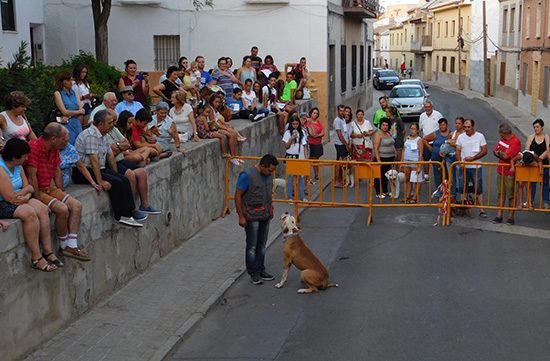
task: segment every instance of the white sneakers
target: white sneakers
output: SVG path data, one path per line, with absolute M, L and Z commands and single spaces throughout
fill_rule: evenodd
M 244 161 L 240 159 L 234 158 L 230 160 L 231 163 L 235 165 L 239 166 L 245 163 L 244 162 Z
M 119 220 L 118 222 L 129 226 L 138 227 L 143 227 L 143 224 L 142 224 L 138 222 L 132 217 L 126 217 L 122 216 Z
M 261 113 L 257 114 L 253 119 L 255 121 L 263 118 L 264 116 L 265 118 L 265 114 Z

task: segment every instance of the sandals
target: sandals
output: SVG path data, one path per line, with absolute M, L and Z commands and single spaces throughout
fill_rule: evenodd
M 32 260 L 31 267 L 31 268 L 39 270 L 45 272 L 52 272 L 56 270 L 57 268 L 55 265 L 51 264 L 44 259 L 44 257 L 40 257 L 40 258 L 36 260 Z M 38 264 L 41 260 L 45 260 L 47 264 L 42 267 L 39 267 Z
M 59 259 L 57 258 L 53 252 L 47 253 L 49 254 L 42 253 L 43 258 L 47 260 L 49 263 L 54 265 L 59 268 L 60 267 L 64 267 L 64 263 Z M 56 259 L 51 259 L 49 258 L 53 255 L 55 258 Z

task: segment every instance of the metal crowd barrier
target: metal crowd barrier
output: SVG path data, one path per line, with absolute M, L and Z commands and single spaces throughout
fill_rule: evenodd
M 425 182 L 424 187 L 428 186 L 428 196 L 421 197 L 418 191 L 415 203 L 405 203 L 392 192 L 390 197 L 383 199 L 377 198 L 374 191 L 375 185 L 375 180 L 385 176 L 381 170 L 389 168 L 394 176 L 408 166 L 419 166 L 421 170 L 426 166 L 431 168 L 436 167 L 441 171 L 445 168 L 443 163 L 430 161 L 426 162 L 367 162 L 278 158 L 279 162 L 273 195 L 273 202 L 293 204 L 296 218 L 300 208 L 329 207 L 360 207 L 369 209 L 369 213 L 367 223 L 371 225 L 373 208 L 392 207 L 433 207 L 446 210 L 446 200 L 441 197 L 436 198 L 431 194 L 437 189 L 431 181 Z M 235 182 L 239 173 L 259 162 L 260 157 L 241 156 L 226 158 L 225 181 L 225 206 L 223 216 L 230 213 L 230 201 L 234 201 Z M 300 182 L 304 183 L 305 197 L 301 200 L 299 192 Z M 233 158 L 241 159 L 244 163 L 238 166 L 230 163 Z M 288 195 L 289 182 L 292 182 L 294 194 Z M 342 178 L 342 187 L 337 187 L 336 178 Z M 314 168 L 318 169 L 318 179 L 314 179 Z M 402 195 L 404 189 L 404 184 L 400 186 Z

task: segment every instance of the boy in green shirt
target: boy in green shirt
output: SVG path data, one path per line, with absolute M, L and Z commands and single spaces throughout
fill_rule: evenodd
M 295 95 L 298 86 L 295 80 L 294 79 L 294 74 L 290 72 L 286 74 L 286 79 L 285 84 L 283 89 L 283 93 L 280 97 L 280 101 L 281 100 L 285 102 L 289 102 L 292 104 L 294 103 Z

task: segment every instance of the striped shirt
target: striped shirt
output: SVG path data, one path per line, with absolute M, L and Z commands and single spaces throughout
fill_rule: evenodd
M 101 169 L 105 169 L 106 160 L 106 156 L 112 153 L 111 148 L 106 139 L 95 125 L 92 125 L 80 133 L 75 142 L 75 148 L 77 149 L 80 158 L 84 163 L 86 167 L 91 168 L 90 155 L 97 155 Z

